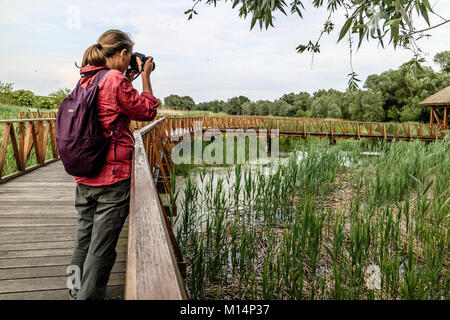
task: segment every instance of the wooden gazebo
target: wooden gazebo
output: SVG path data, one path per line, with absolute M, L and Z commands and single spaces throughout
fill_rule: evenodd
M 438 125 L 444 130 L 448 130 L 448 118 L 449 116 L 448 109 L 450 109 L 450 85 L 442 90 L 434 94 L 426 99 L 419 104 L 423 106 L 431 108 L 430 113 L 430 125 Z M 444 114 L 442 120 L 439 116 L 437 109 L 444 109 Z

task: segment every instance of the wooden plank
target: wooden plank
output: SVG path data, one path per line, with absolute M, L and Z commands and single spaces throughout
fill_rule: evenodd
M 26 173 L 28 173 L 42 167 L 43 165 L 39 164 L 37 164 L 35 165 L 25 169 L 24 171 L 18 172 L 5 176 L 1 178 L 0 183 L 3 183 L 7 181 L 11 180 L 20 176 Z M 57 159 L 52 159 L 44 162 L 44 165 L 48 165 L 47 164 L 57 161 Z M 48 181 L 48 179 L 43 179 L 40 181 Z
M 29 291 L 46 290 L 50 290 L 67 289 L 67 276 L 62 276 L 60 277 L 31 278 L 24 279 L 0 280 L 0 293 L 8 293 Z M 117 273 L 112 273 L 109 279 L 108 284 L 115 285 L 124 285 L 125 277 L 125 272 L 121 272 Z
M 0 236 L 17 236 L 38 235 L 47 234 L 60 235 L 75 234 L 77 228 L 74 224 L 74 226 L 48 226 L 36 227 L 32 226 L 10 227 L 0 227 Z
M 41 227 L 29 226 L 21 226 L 19 227 L 0 227 L 0 235 L 21 234 L 43 234 L 47 233 L 60 234 L 75 233 L 76 229 L 76 226 L 45 226 Z
M 49 234 L 31 235 L 27 234 L 23 235 L 0 235 L 0 242 L 5 245 L 10 244 L 18 244 L 34 242 L 45 243 L 51 243 L 59 241 L 75 241 L 75 231 L 71 234 Z M 126 231 L 119 234 L 119 239 L 128 239 L 128 232 Z
M 72 255 L 73 251 L 73 245 L 72 247 L 66 248 L 41 249 L 25 250 L 20 250 L 0 251 L 0 261 L 3 259 L 24 258 L 33 257 L 46 257 L 57 256 Z M 116 252 L 126 252 L 127 247 L 127 243 L 116 246 Z
M 0 251 L 9 251 L 13 250 L 17 251 L 22 250 L 49 249 L 70 248 L 72 249 L 74 246 L 74 240 L 69 240 L 59 241 L 55 241 L 41 242 L 36 242 L 14 243 L 6 243 L 0 242 Z M 121 237 L 118 241 L 117 246 L 127 246 L 127 238 Z
M 0 259 L 0 269 L 15 268 L 25 267 L 46 266 L 69 265 L 71 258 L 72 254 L 68 255 L 61 256 L 39 257 L 14 258 L 6 259 Z M 117 252 L 116 262 L 120 262 L 125 261 L 127 256 L 126 252 Z
M 67 276 L 67 270 L 68 266 L 46 266 L 44 267 L 34 267 L 18 268 L 4 269 L 0 269 L 0 280 L 24 279 L 31 278 L 54 277 L 63 276 Z M 112 273 L 122 272 L 126 272 L 126 262 L 118 262 L 113 266 Z
M 58 290 L 46 290 L 32 291 L 13 293 L 0 294 L 0 300 L 69 300 L 68 291 L 67 289 L 60 289 Z M 116 299 L 122 299 L 124 291 L 124 285 L 112 285 L 108 284 L 105 296 L 105 300 Z

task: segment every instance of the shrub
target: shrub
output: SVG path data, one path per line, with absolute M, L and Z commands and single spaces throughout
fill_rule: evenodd
M 29 107 L 33 106 L 36 102 L 36 98 L 32 91 L 26 90 L 17 90 L 12 92 L 12 102 L 20 106 L 24 106 Z
M 13 83 L 4 83 L 0 81 L 0 103 L 11 104 L 13 104 L 13 101 L 11 93 L 13 88 Z
M 67 88 L 63 89 L 59 89 L 56 91 L 50 94 L 49 93 L 49 97 L 54 98 L 54 100 L 56 104 L 57 105 L 53 107 L 55 108 L 58 107 L 61 102 L 71 93 L 71 90 Z
M 36 108 L 41 109 L 54 109 L 58 108 L 59 104 L 58 101 L 60 100 L 54 97 L 36 97 L 36 105 L 35 103 Z
M 309 110 L 305 111 L 301 110 L 298 110 L 296 114 L 297 117 L 311 117 L 311 111 Z

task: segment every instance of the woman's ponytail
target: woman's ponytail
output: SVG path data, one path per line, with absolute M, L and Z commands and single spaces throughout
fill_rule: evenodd
M 101 45 L 97 44 L 94 44 L 87 49 L 84 54 L 82 62 L 82 67 L 84 67 L 88 65 L 95 66 L 104 66 L 106 63 L 106 57 L 104 53 L 103 52 Z
M 134 44 L 129 35 L 119 30 L 109 30 L 102 34 L 99 39 L 97 43 L 91 46 L 86 50 L 84 54 L 82 64 L 82 68 L 88 65 L 95 66 L 102 66 L 106 65 L 106 58 L 113 56 L 117 52 L 119 52 L 124 49 L 128 50 L 131 54 Z

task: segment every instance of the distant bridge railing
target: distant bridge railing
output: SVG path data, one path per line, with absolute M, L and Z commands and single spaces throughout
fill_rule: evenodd
M 286 117 L 234 116 L 216 117 L 212 116 L 192 117 L 172 117 L 165 117 L 164 131 L 170 142 L 172 134 L 179 134 L 183 132 L 193 133 L 197 122 L 201 123 L 201 130 L 216 129 L 223 131 L 230 129 L 254 130 L 265 129 L 269 130 L 278 129 L 280 137 L 287 136 L 313 136 L 327 138 L 333 140 L 337 139 L 356 138 L 395 140 L 415 140 L 432 141 L 443 138 L 446 133 L 442 126 L 426 124 L 404 123 L 365 122 L 308 118 Z M 0 183 L 10 179 L 58 159 L 55 136 L 55 112 L 41 113 L 39 115 L 54 116 L 50 118 L 26 118 L 36 115 L 32 112 L 19 112 L 19 120 L 0 120 L 0 128 L 3 132 L 0 148 Z M 132 121 L 132 130 L 138 130 L 149 123 Z
M 259 117 L 255 116 L 223 117 L 206 116 L 204 117 L 170 117 L 168 126 L 174 130 L 181 129 L 186 130 L 190 132 L 194 131 L 195 122 L 201 122 L 202 130 L 213 129 L 218 129 L 223 131 L 229 129 L 242 129 L 244 130 L 253 129 L 257 130 L 262 129 L 272 130 L 277 128 L 280 132 L 280 136 L 311 136 L 326 137 L 334 139 L 355 138 L 379 139 L 390 140 L 418 140 L 431 141 L 445 137 L 445 132 L 442 127 L 437 125 L 406 123 L 364 122 L 340 120 L 333 120 L 310 118 L 282 117 Z
M 55 132 L 55 118 L 40 118 L 37 119 L 0 120 L 0 129 L 3 133 L 0 148 L 0 182 L 6 181 L 24 173 L 28 172 L 47 164 L 58 160 L 59 156 L 56 143 Z

